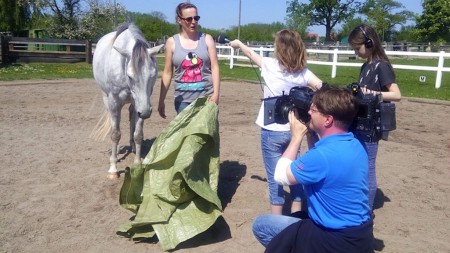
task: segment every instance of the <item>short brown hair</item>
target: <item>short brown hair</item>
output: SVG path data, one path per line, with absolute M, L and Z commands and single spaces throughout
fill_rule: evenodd
M 311 102 L 316 106 L 318 111 L 324 114 L 333 116 L 336 125 L 344 130 L 348 130 L 354 119 L 357 113 L 358 109 L 358 104 L 357 99 L 350 90 L 344 88 L 330 87 L 323 87 L 316 92 Z

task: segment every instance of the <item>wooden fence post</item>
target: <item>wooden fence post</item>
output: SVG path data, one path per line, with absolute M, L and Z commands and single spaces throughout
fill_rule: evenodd
M 9 63 L 8 48 L 8 38 L 4 34 L 0 34 L 0 60 L 1 64 L 7 64 Z
M 85 45 L 85 51 L 86 63 L 91 64 L 92 64 L 92 41 L 88 40 L 86 40 Z

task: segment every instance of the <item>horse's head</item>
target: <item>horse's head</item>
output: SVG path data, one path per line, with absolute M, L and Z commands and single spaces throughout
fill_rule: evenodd
M 160 45 L 152 48 L 148 48 L 148 44 L 144 41 L 140 40 L 136 40 L 133 48 L 131 51 L 126 48 L 113 47 L 127 59 L 126 66 L 126 73 L 128 80 L 128 85 L 133 98 L 133 103 L 139 116 L 144 119 L 150 117 L 152 110 L 151 102 L 150 100 L 154 85 L 155 85 L 158 73 L 158 69 L 155 55 L 160 50 L 163 45 Z

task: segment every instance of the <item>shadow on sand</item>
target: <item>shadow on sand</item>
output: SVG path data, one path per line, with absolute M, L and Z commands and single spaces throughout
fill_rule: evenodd
M 231 201 L 239 185 L 240 180 L 245 176 L 247 167 L 244 165 L 236 161 L 227 161 L 222 162 L 220 165 L 218 188 L 218 195 L 221 201 L 223 211 Z M 215 223 L 207 230 L 188 240 L 179 244 L 174 250 L 192 248 L 198 247 L 204 245 L 217 243 L 231 238 L 231 233 L 230 228 L 223 217 L 219 217 Z
M 378 188 L 376 194 L 375 198 L 374 203 L 373 209 L 379 209 L 383 207 L 385 202 L 390 202 L 391 200 L 386 196 L 382 190 Z M 383 240 L 376 238 L 374 238 L 373 244 L 374 250 L 378 251 L 382 251 L 384 248 L 385 247 L 384 242 Z M 374 216 L 374 222 L 376 222 L 375 215 Z

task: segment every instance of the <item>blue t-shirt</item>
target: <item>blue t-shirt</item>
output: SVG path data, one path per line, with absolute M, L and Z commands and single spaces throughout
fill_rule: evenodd
M 307 196 L 308 204 L 308 212 L 310 217 L 315 223 L 327 228 L 334 229 L 338 229 L 360 225 L 370 219 L 371 212 L 368 202 L 368 157 L 366 152 L 360 142 L 354 137 L 353 133 L 346 133 L 344 134 L 334 134 L 321 139 L 307 152 L 303 156 L 296 160 L 291 165 L 291 170 L 297 181 L 303 185 Z

